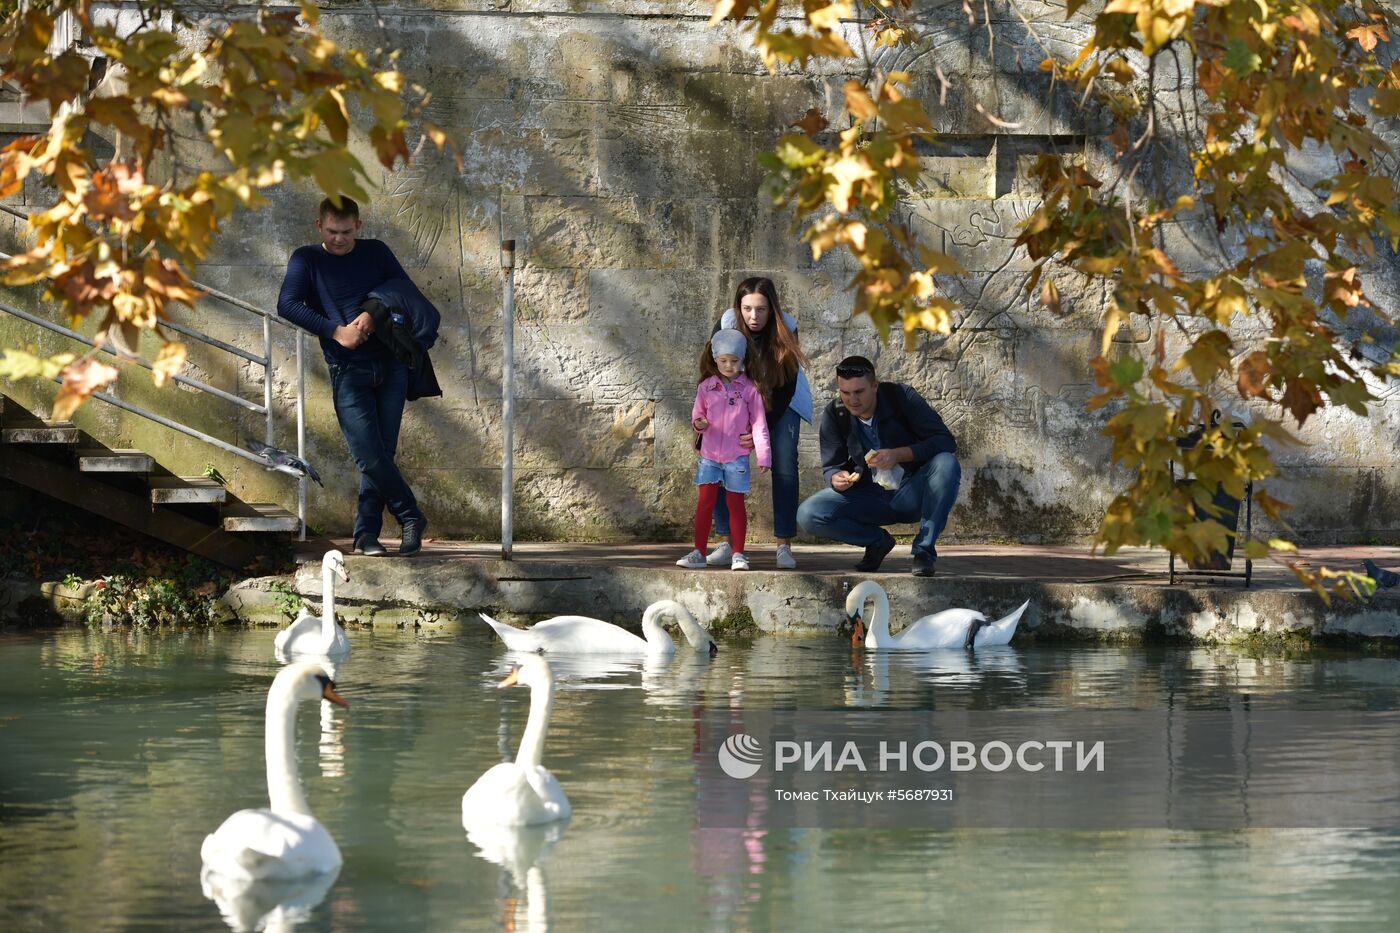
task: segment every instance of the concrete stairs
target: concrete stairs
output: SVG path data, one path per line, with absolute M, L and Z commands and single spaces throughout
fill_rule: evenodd
M 243 502 L 215 481 L 202 476 L 182 477 L 163 469 L 152 455 L 140 450 L 110 449 L 95 441 L 71 423 L 42 420 L 6 396 L 0 395 L 0 477 L 229 567 L 244 568 L 267 550 L 270 536 L 285 538 L 300 531 L 297 516 L 274 504 Z

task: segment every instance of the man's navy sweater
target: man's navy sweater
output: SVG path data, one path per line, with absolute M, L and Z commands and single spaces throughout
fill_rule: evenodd
M 320 244 L 301 246 L 291 256 L 276 308 L 280 316 L 319 336 L 322 349 L 328 363 L 373 359 L 388 356 L 388 351 L 379 341 L 368 340 L 352 351 L 343 347 L 332 338 L 336 327 L 349 324 L 357 317 L 370 292 L 388 280 L 409 278 L 387 245 L 376 239 L 357 239 L 354 247 L 346 256 L 333 255 Z

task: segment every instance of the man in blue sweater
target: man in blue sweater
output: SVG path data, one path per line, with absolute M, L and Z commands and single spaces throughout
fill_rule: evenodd
M 409 278 L 387 245 L 378 240 L 356 238 L 361 225 L 357 203 L 345 196 L 338 207 L 328 198 L 321 202 L 316 223 L 321 243 L 299 247 L 291 256 L 276 308 L 282 317 L 319 336 L 330 373 L 335 412 L 351 454 L 361 473 L 354 533 L 354 552 L 378 557 L 386 552 L 379 540 L 386 505 L 402 528 L 400 555 L 418 553 L 427 521 L 394 461 L 410 372 L 379 340 L 370 340 L 374 327 L 370 314 L 361 309 L 371 291 L 388 280 Z
M 820 451 L 828 487 L 805 500 L 798 509 L 798 523 L 807 533 L 865 547 L 863 558 L 854 569 L 874 573 L 897 542 L 882 526 L 917 521 L 920 526 L 912 547 L 914 576 L 934 576 L 937 555 L 935 543 L 944 529 L 959 490 L 961 471 L 955 455 L 957 442 L 935 410 L 911 386 L 877 381 L 873 364 L 865 357 L 851 356 L 836 365 L 839 398 L 827 406 L 820 425 Z

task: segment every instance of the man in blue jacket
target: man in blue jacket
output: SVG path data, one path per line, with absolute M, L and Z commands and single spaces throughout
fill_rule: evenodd
M 874 573 L 897 542 L 882 526 L 917 521 L 920 528 L 912 546 L 914 576 L 934 576 L 937 554 L 935 546 L 958 494 L 961 472 L 955 456 L 957 442 L 940 417 L 915 389 L 903 384 L 878 382 L 873 364 L 865 357 L 851 356 L 836 365 L 838 396 L 824 410 L 820 430 L 820 447 L 827 488 L 804 500 L 798 511 L 798 524 L 809 533 L 866 548 L 863 558 L 854 569 Z
M 321 243 L 299 247 L 291 257 L 278 300 L 278 315 L 318 335 L 330 371 L 333 401 L 340 426 L 361 476 L 354 532 L 354 552 L 374 556 L 386 553 L 379 539 L 386 505 L 402 528 L 400 555 L 418 553 L 427 521 L 394 461 L 410 372 L 381 341 L 369 339 L 375 330 L 371 315 L 362 308 L 370 293 L 387 281 L 409 278 L 388 246 L 379 240 L 357 238 L 361 225 L 357 203 L 344 196 L 338 208 L 329 198 L 321 202 L 316 223 Z

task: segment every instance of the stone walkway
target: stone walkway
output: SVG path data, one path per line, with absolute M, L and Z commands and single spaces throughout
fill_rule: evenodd
M 1022 581 L 1040 583 L 1122 583 L 1128 586 L 1168 586 L 1168 557 L 1163 551 L 1140 548 L 1125 549 L 1110 557 L 1092 555 L 1086 546 L 950 544 L 941 547 L 936 580 Z M 689 547 L 682 543 L 582 544 L 547 542 L 522 542 L 515 545 L 513 560 L 524 568 L 565 563 L 584 568 L 651 568 L 681 577 L 698 573 L 718 575 L 728 570 L 689 571 L 675 566 L 674 561 L 685 554 Z M 1300 557 L 1311 564 L 1337 570 L 1362 570 L 1361 561 L 1368 556 L 1383 567 L 1400 570 L 1400 547 L 1358 546 L 1304 547 Z M 850 575 L 861 552 L 854 547 L 798 544 L 793 549 L 800 565 L 795 575 Z M 500 544 L 428 540 L 420 557 L 433 561 L 500 561 Z M 1305 590 L 1288 568 L 1273 561 L 1254 561 L 1250 588 L 1264 590 Z M 1244 580 L 1213 575 L 1178 576 L 1179 587 L 1244 589 Z M 910 566 L 908 546 L 900 545 L 886 560 L 878 578 L 907 577 Z M 749 549 L 753 572 L 776 571 L 771 544 L 763 544 Z M 319 559 L 321 551 L 308 541 L 299 559 Z M 348 539 L 332 539 L 334 545 L 350 555 L 353 543 Z M 1379 592 L 1378 598 L 1400 600 L 1399 589 Z M 386 538 L 384 542 L 393 558 L 398 542 Z M 1236 560 L 1233 571 L 1243 573 L 1244 560 Z

